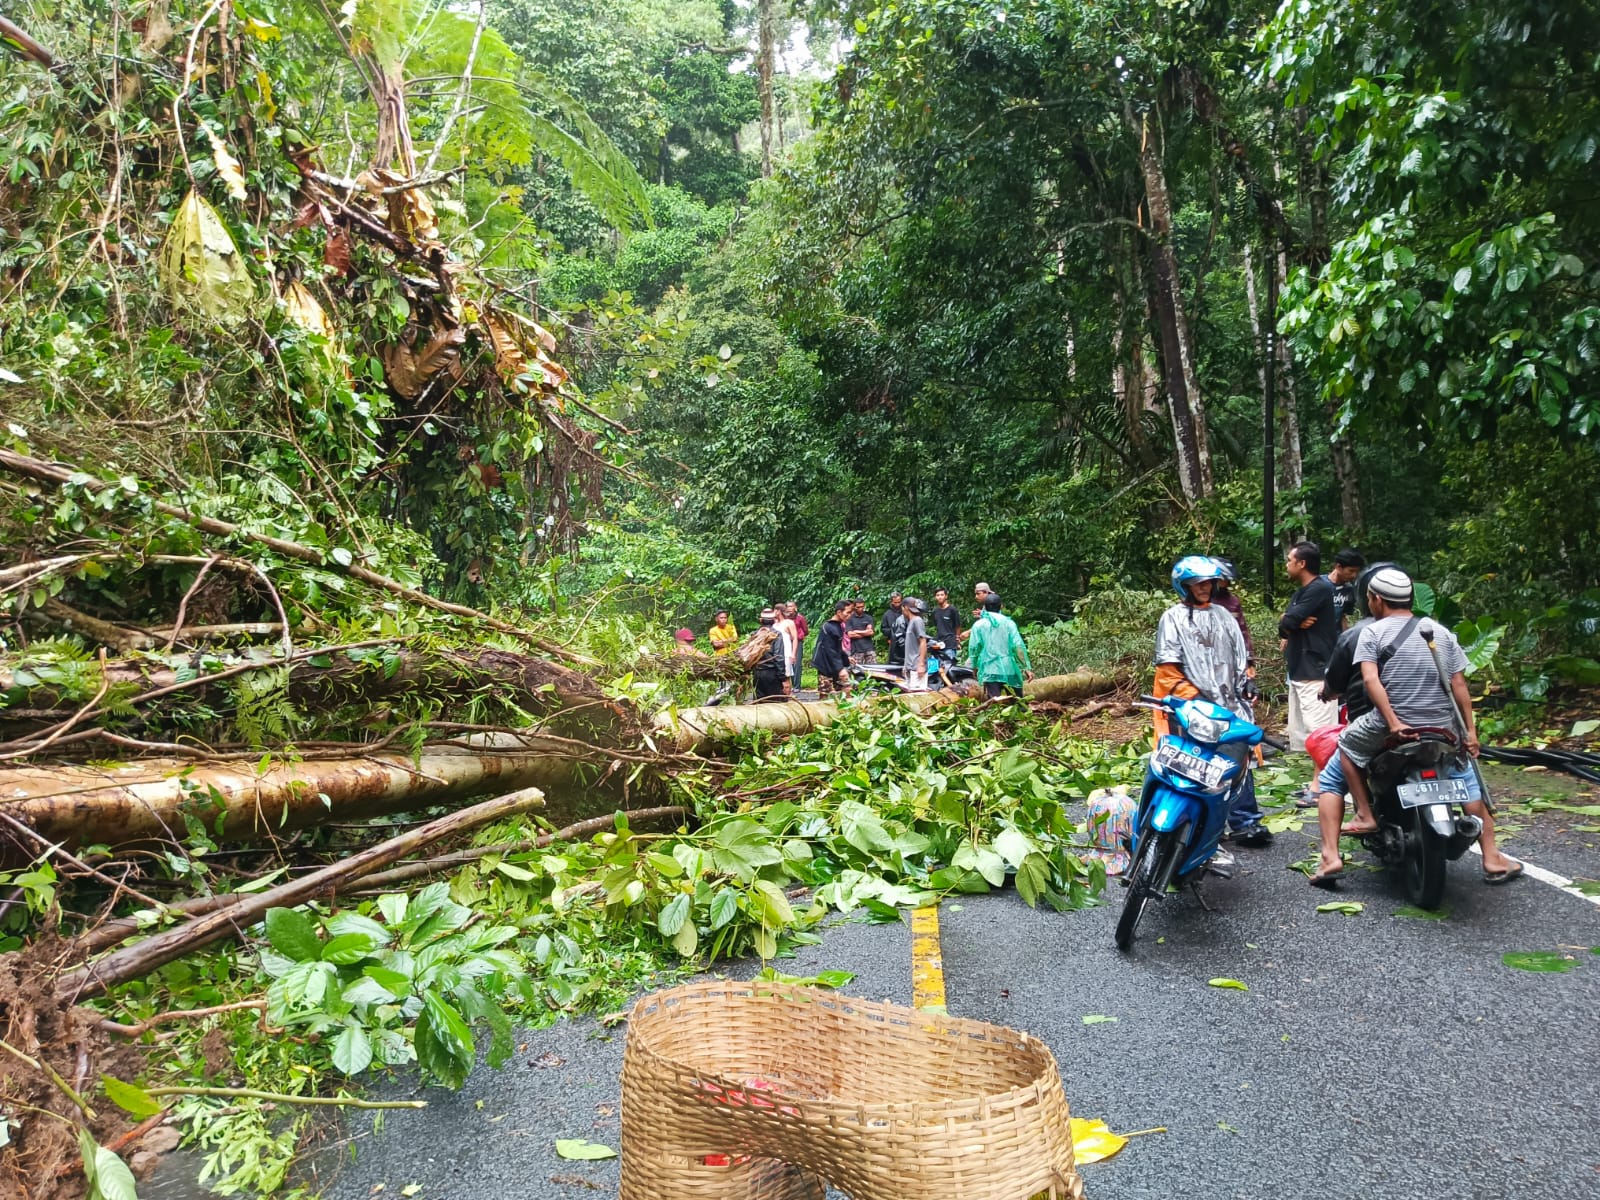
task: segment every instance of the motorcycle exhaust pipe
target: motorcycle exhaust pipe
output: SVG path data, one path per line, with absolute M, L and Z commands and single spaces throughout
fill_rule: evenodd
M 1482 831 L 1482 823 L 1480 819 L 1470 814 L 1461 814 L 1454 819 L 1454 831 L 1446 843 L 1445 854 L 1448 860 L 1453 861 L 1461 857 L 1478 839 Z

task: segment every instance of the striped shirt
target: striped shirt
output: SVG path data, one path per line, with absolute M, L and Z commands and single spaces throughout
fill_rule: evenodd
M 1458 641 L 1452 633 L 1437 622 L 1424 618 L 1395 648 L 1393 656 L 1380 668 L 1380 679 L 1397 716 L 1405 725 L 1455 728 L 1454 712 L 1431 653 L 1420 635 L 1421 625 L 1432 625 L 1434 638 L 1447 679 L 1466 669 L 1467 661 Z M 1355 664 L 1376 662 L 1386 646 L 1397 640 L 1410 617 L 1396 615 L 1373 621 L 1362 630 L 1354 655 Z

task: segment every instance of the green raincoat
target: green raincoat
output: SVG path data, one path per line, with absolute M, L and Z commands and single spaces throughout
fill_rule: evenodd
M 1022 672 L 1032 670 L 1031 660 L 1017 626 L 1010 618 L 999 612 L 986 612 L 973 623 L 969 637 L 967 665 L 974 668 L 980 683 L 998 683 L 1021 689 L 1024 682 Z

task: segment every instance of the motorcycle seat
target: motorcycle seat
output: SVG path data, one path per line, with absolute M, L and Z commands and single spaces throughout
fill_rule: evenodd
M 1407 736 L 1391 734 L 1386 741 L 1384 748 L 1372 761 L 1369 770 L 1378 775 L 1398 775 L 1414 765 L 1434 765 L 1458 756 L 1460 743 L 1453 731 L 1440 727 L 1413 727 Z

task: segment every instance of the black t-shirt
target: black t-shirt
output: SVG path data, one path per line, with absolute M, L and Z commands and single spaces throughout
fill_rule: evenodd
M 859 615 L 852 614 L 845 623 L 845 629 L 853 637 L 858 633 L 874 625 L 873 618 L 868 614 L 864 613 Z
M 1352 721 L 1375 707 L 1367 695 L 1362 671 L 1354 662 L 1355 647 L 1370 620 L 1363 620 L 1342 633 L 1338 638 L 1324 675 L 1324 696 L 1328 699 L 1338 699 L 1346 706 L 1348 720 Z
M 1338 619 L 1334 604 L 1334 587 L 1326 577 L 1319 576 L 1298 590 L 1280 621 L 1279 633 L 1287 642 L 1285 654 L 1288 676 L 1291 681 L 1322 680 L 1340 632 Z M 1301 622 L 1308 617 L 1316 617 L 1315 624 L 1308 628 L 1300 628 Z
M 931 610 L 931 617 L 934 630 L 934 640 L 943 642 L 945 649 L 952 651 L 956 649 L 960 625 L 960 611 L 952 605 L 947 604 Z
M 1335 583 L 1329 574 L 1321 577 L 1328 582 L 1334 591 L 1334 606 L 1340 624 L 1356 616 L 1357 595 L 1355 582 Z

